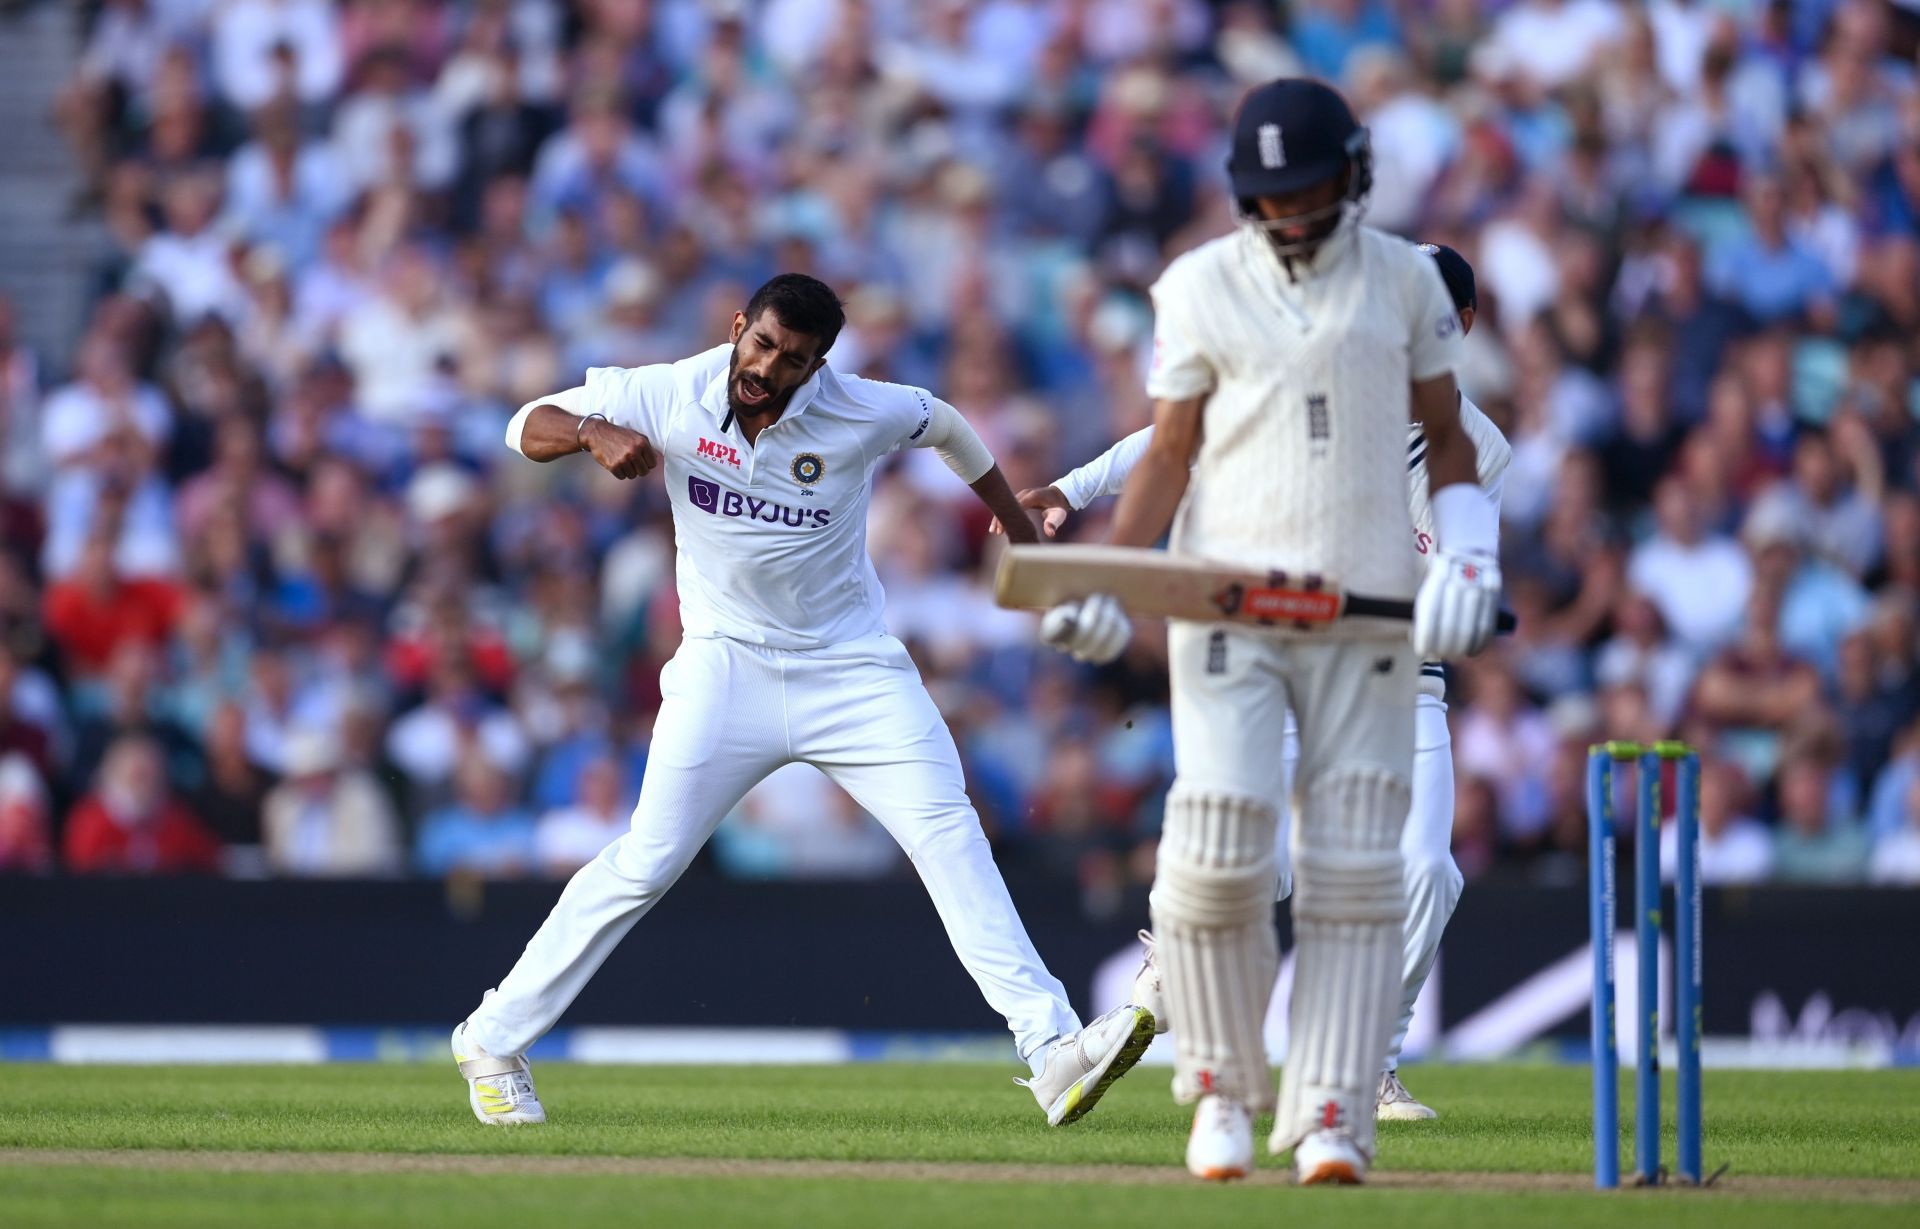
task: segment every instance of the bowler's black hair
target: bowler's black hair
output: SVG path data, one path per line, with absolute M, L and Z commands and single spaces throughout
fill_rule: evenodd
M 786 273 L 775 276 L 756 290 L 743 311 L 749 324 L 769 310 L 782 327 L 809 335 L 817 340 L 816 357 L 824 356 L 832 347 L 845 321 L 843 305 L 832 289 L 818 279 L 799 273 Z

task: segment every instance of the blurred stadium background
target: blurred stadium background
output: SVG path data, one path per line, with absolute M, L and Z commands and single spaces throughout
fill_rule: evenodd
M 1703 748 L 1709 1028 L 1725 1061 L 1896 1062 L 1920 1056 L 1920 433 L 1920 5 L 1908 0 L 1304 0 L 1286 5 L 1185 0 L 104 0 L 7 0 L 0 15 L 0 957 L 0 1056 L 323 1058 L 426 1051 L 518 951 L 567 875 L 622 829 L 645 759 L 659 667 L 678 642 L 670 528 L 657 484 L 519 463 L 499 443 L 511 409 L 600 365 L 664 361 L 715 343 L 756 282 L 783 268 L 825 277 L 850 305 L 836 366 L 934 387 L 978 427 L 1017 487 L 1044 484 L 1146 421 L 1147 287 L 1169 258 L 1228 227 L 1222 123 L 1247 85 L 1298 72 L 1339 83 L 1373 130 L 1375 226 L 1458 247 L 1477 265 L 1482 309 L 1461 383 L 1511 437 L 1503 567 L 1522 630 L 1451 678 L 1459 782 L 1454 850 L 1470 884 L 1410 1048 L 1470 1058 L 1578 1036 L 1585 1025 L 1583 748 L 1592 739 L 1682 737 Z M 883 476 L 870 532 L 890 614 L 956 732 L 980 812 L 1040 945 L 1083 1007 L 1123 991 L 1171 764 L 1162 662 L 1151 633 L 1116 667 L 1090 672 L 1034 645 L 1031 621 L 992 607 L 985 513 L 936 459 L 914 452 Z M 936 1053 L 996 1026 L 951 958 L 909 867 L 877 826 L 810 768 L 787 768 L 753 794 L 585 996 L 554 1054 L 711 1058 L 741 1051 L 740 1027 L 783 1027 L 773 1058 Z

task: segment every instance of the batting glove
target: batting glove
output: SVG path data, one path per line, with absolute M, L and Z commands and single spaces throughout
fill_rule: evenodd
M 1501 573 L 1493 556 L 1479 552 L 1452 553 L 1442 549 L 1437 553 L 1416 598 L 1412 641 L 1416 652 L 1429 659 L 1451 659 L 1478 653 L 1494 635 L 1501 589 Z
M 1042 617 L 1041 636 L 1046 643 L 1081 661 L 1102 664 L 1112 661 L 1124 650 L 1131 636 L 1130 620 L 1116 599 L 1107 594 L 1094 594 L 1084 599 L 1055 606 Z

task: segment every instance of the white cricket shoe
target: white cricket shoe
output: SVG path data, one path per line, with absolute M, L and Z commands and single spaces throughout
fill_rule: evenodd
M 1254 1168 L 1253 1117 L 1251 1110 L 1240 1100 L 1219 1094 L 1201 1096 L 1197 1104 L 1186 1152 L 1186 1164 L 1190 1173 L 1203 1180 L 1224 1182 L 1249 1177 Z
M 470 1105 L 477 1119 L 484 1124 L 501 1126 L 545 1123 L 547 1117 L 535 1091 L 525 1056 L 500 1057 L 489 1054 L 464 1034 L 467 1026 L 464 1022 L 453 1031 L 451 1043 L 454 1058 L 470 1089 Z
M 1396 1071 L 1389 1070 L 1382 1075 L 1376 1099 L 1376 1121 L 1401 1121 L 1424 1120 L 1437 1118 L 1437 1112 L 1414 1098 L 1398 1078 Z
M 1367 1167 L 1366 1159 L 1348 1133 L 1340 1128 L 1314 1130 L 1295 1147 L 1293 1154 L 1293 1167 L 1297 1183 L 1302 1186 L 1327 1184 L 1356 1185 L 1363 1183 Z
M 1162 974 L 1156 959 L 1155 939 L 1150 930 L 1143 929 L 1138 932 L 1138 937 L 1145 947 L 1144 963 L 1136 976 L 1133 992 L 1133 1002 L 1153 1015 L 1155 1022 L 1154 1033 L 1165 1034 L 1170 1026 Z
M 1104 1014 L 1072 1035 L 1059 1039 L 1048 1048 L 1040 1074 L 1030 1079 L 1018 1079 L 1014 1082 L 1029 1089 L 1046 1112 L 1049 1126 L 1069 1125 L 1091 1111 L 1110 1086 L 1134 1066 L 1151 1043 L 1154 1032 L 1154 1015 L 1140 1007 L 1128 1004 Z

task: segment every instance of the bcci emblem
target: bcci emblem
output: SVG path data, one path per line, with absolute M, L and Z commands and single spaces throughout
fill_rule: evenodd
M 824 475 L 825 465 L 821 457 L 812 453 L 801 453 L 794 458 L 791 468 L 792 477 L 803 486 L 811 486 L 819 482 Z

